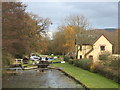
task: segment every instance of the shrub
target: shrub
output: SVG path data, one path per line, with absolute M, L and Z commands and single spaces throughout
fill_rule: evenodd
M 92 63 L 92 60 L 88 59 L 79 59 L 81 60 L 76 60 L 74 64 L 75 66 L 80 67 L 87 70 L 90 70 L 90 67 Z
M 74 61 L 74 65 L 78 67 L 80 66 L 79 63 L 80 60 L 78 59 Z
M 64 61 L 68 62 L 70 58 L 67 56 L 62 57 L 64 58 Z
M 60 58 L 60 55 L 58 55 L 57 58 Z
M 119 65 L 120 61 L 120 57 L 115 58 L 117 57 L 114 57 L 110 58 L 111 62 L 109 63 L 109 67 L 111 67 L 116 70 L 119 70 L 118 66 L 119 67 L 120 67 L 120 63 Z
M 101 65 L 97 65 L 94 70 L 96 72 L 101 75 L 106 77 L 107 78 L 111 79 L 119 83 L 120 83 L 120 82 L 117 81 L 120 81 L 119 73 L 116 71 L 108 68 L 108 67 Z
M 74 59 L 69 59 L 69 64 L 74 64 Z
M 106 58 L 109 60 L 101 61 L 100 62 L 101 64 L 115 70 L 119 70 L 118 66 L 119 68 L 120 66 L 119 62 L 120 64 L 120 57 L 110 56 Z
M 104 61 L 108 60 L 110 55 L 110 53 L 108 52 L 103 52 L 103 54 L 102 52 L 100 56 L 99 54 L 99 60 Z
M 70 56 L 70 59 L 74 59 L 74 57 L 72 56 Z
M 92 65 L 91 63 L 90 70 L 92 72 L 96 72 L 95 69 L 97 67 L 98 63 L 93 63 Z
M 96 66 L 97 67 L 93 70 L 96 72 L 102 75 L 105 75 L 105 67 L 104 66 L 99 64 L 100 65 Z
M 24 56 L 21 54 L 17 54 L 16 53 L 15 58 L 22 58 Z

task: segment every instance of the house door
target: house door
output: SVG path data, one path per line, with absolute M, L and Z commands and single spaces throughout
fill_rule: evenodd
M 93 56 L 91 55 L 90 54 L 89 59 L 93 60 Z

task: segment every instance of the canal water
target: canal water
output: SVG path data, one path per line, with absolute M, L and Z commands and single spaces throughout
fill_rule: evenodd
M 9 76 L 3 78 L 2 84 L 3 88 L 83 88 L 83 87 L 72 79 L 65 75 L 61 71 L 53 69 L 49 69 L 44 71 L 45 72 L 41 72 L 37 69 L 32 69 L 34 70 L 22 70 L 14 71 L 18 74 L 13 74 Z

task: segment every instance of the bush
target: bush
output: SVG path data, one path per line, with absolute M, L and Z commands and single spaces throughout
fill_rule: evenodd
M 62 57 L 64 58 L 64 61 L 68 62 L 70 58 L 71 57 L 66 56 Z
M 60 58 L 60 55 L 58 55 L 57 58 Z
M 100 65 L 96 66 L 96 69 L 95 67 L 94 72 L 96 72 L 102 75 L 105 74 L 105 67 L 104 66 L 99 64 Z
M 69 64 L 74 64 L 74 59 L 69 59 Z
M 115 82 L 120 83 L 119 80 L 120 82 L 120 72 L 119 74 L 118 70 L 116 70 L 110 69 L 110 67 L 103 65 L 98 62 L 97 64 L 97 62 L 95 63 L 91 62 L 93 61 L 89 59 L 82 59 L 78 60 L 68 59 L 68 57 L 65 57 L 66 60 L 68 60 L 69 64 L 72 64 L 78 67 L 82 68 L 86 70 L 88 70 L 92 72 L 97 73 L 105 77 L 115 81 Z M 117 60 L 112 60 L 111 65 L 111 66 L 115 66 L 114 67 L 120 64 L 117 63 L 120 63 L 120 59 L 115 59 Z
M 119 70 L 118 66 L 119 68 L 120 66 L 119 62 L 120 64 L 120 57 L 110 56 L 106 58 L 109 60 L 101 61 L 100 62 L 101 64 L 115 70 Z
M 90 70 L 90 67 L 92 63 L 92 60 L 88 59 L 79 59 L 81 60 L 76 60 L 74 64 L 75 66 L 80 67 L 87 70 Z
M 104 61 L 108 60 L 110 55 L 110 53 L 108 52 L 103 52 L 103 54 L 102 52 L 100 56 L 99 54 L 99 60 Z
M 119 65 L 120 61 L 120 58 L 118 56 L 117 58 L 113 57 L 111 58 L 110 59 L 111 62 L 109 63 L 109 67 L 111 67 L 116 70 L 119 70 L 118 66 L 119 67 L 120 67 L 120 63 Z
M 90 71 L 93 72 L 97 72 L 95 70 L 98 64 L 99 63 L 93 63 L 90 67 Z
M 79 62 L 81 60 L 78 59 L 74 61 L 74 65 L 78 67 L 80 67 Z
M 16 53 L 15 58 L 22 58 L 24 56 L 21 54 L 17 54 Z
M 95 68 L 94 72 L 96 72 L 101 75 L 106 77 L 107 78 L 114 80 L 116 82 L 120 83 L 119 81 L 120 81 L 119 73 L 116 71 L 108 68 L 108 67 L 101 65 L 97 65 Z
M 74 57 L 72 56 L 70 56 L 70 59 L 74 59 Z

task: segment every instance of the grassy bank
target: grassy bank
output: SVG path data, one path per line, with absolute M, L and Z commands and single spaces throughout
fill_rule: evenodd
M 90 72 L 82 69 L 74 66 L 67 63 L 64 64 L 58 63 L 54 64 L 53 65 L 53 66 L 63 68 L 63 70 L 74 77 L 89 88 L 118 88 L 118 84 L 114 82 L 113 81 L 106 78 L 97 74 L 93 73 Z

